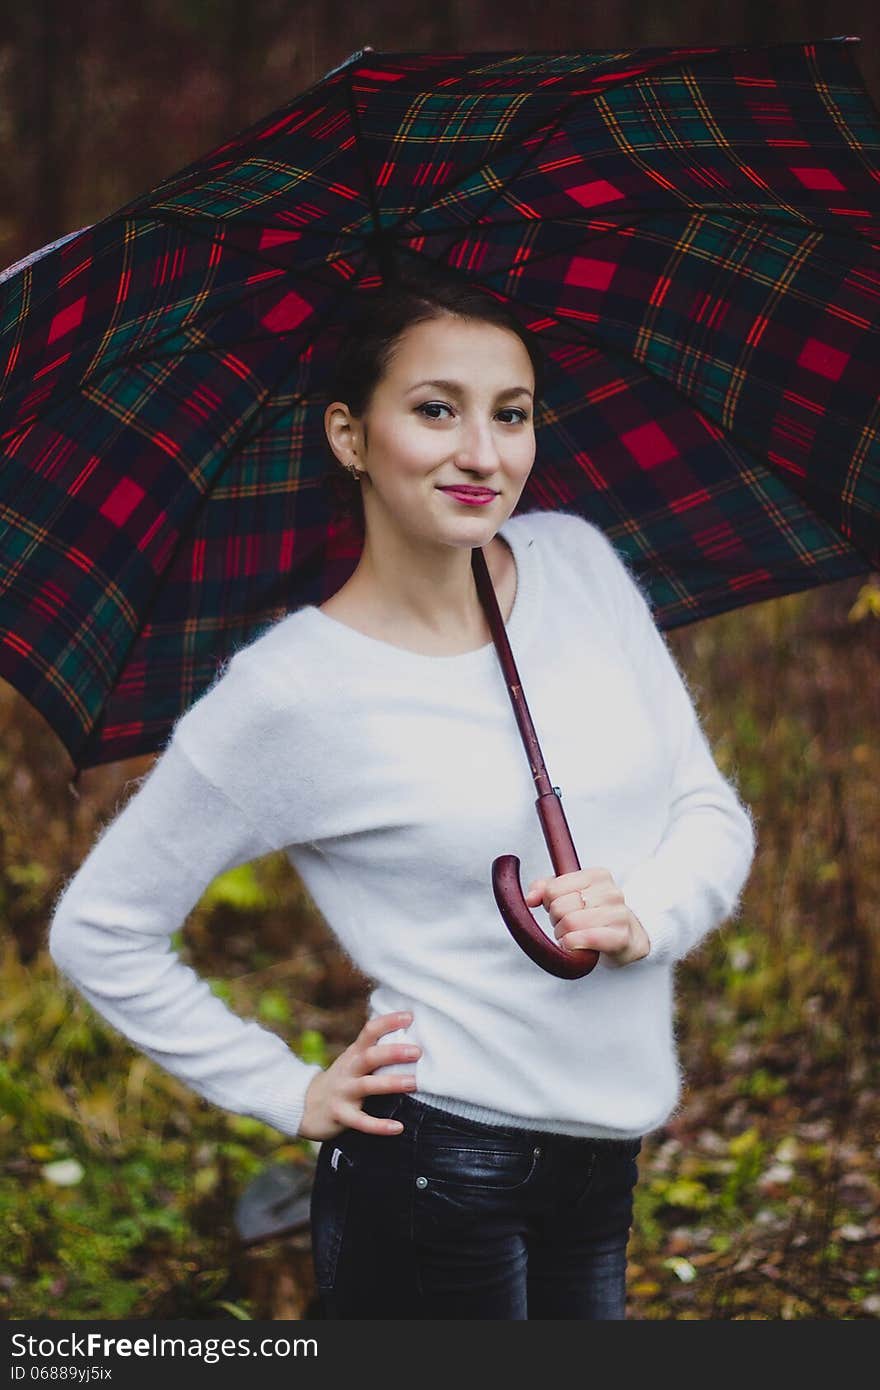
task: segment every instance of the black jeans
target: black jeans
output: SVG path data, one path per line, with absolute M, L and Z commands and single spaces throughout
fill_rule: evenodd
M 324 1317 L 339 1319 L 625 1319 L 626 1251 L 642 1140 L 606 1140 L 503 1127 L 462 1118 L 399 1093 L 368 1096 L 362 1106 L 368 1114 L 400 1119 L 405 1129 L 396 1135 L 374 1135 L 349 1127 L 320 1145 L 311 1198 L 311 1234 L 316 1283 Z

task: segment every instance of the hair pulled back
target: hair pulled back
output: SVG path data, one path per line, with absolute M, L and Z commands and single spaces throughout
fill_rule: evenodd
M 515 333 L 525 345 L 535 373 L 535 405 L 542 394 L 544 382 L 544 356 L 535 336 L 520 323 L 512 309 L 478 286 L 454 279 L 432 268 L 418 273 L 401 271 L 392 279 L 385 281 L 380 289 L 366 295 L 346 327 L 346 336 L 334 363 L 327 387 L 327 401 L 339 400 L 346 404 L 353 416 L 360 418 L 368 407 L 374 391 L 387 370 L 398 338 L 411 326 L 449 314 L 468 320 L 490 323 Z M 364 518 L 361 485 L 338 461 L 326 441 L 329 462 L 326 478 L 336 515 L 356 518 L 362 527 Z

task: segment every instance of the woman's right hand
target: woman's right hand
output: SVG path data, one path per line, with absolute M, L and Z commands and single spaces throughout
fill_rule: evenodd
M 297 1134 L 302 1137 L 320 1141 L 333 1137 L 346 1128 L 358 1129 L 370 1134 L 389 1135 L 400 1133 L 403 1127 L 400 1122 L 370 1115 L 362 1110 L 360 1102 L 368 1095 L 413 1091 L 417 1085 L 414 1074 L 388 1072 L 379 1078 L 370 1075 L 376 1067 L 402 1061 L 416 1061 L 421 1054 L 420 1047 L 409 1043 L 379 1044 L 377 1040 L 385 1034 L 409 1025 L 413 1016 L 406 1012 L 375 1016 L 366 1023 L 355 1040 L 329 1067 L 315 1075 L 307 1088 L 302 1120 Z

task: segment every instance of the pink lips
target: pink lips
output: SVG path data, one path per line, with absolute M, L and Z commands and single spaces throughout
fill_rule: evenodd
M 496 495 L 494 492 L 451 488 L 443 488 L 439 489 L 457 500 L 469 505 L 484 505 L 492 501 Z

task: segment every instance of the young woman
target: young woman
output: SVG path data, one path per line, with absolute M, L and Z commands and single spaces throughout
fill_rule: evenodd
M 311 1208 L 315 1273 L 329 1318 L 624 1319 L 626 1256 L 642 1137 L 667 1121 L 681 1095 L 673 1028 L 673 966 L 737 908 L 756 847 L 752 816 L 716 766 L 688 691 L 636 582 L 602 530 L 572 512 L 540 509 L 513 515 L 534 466 L 542 360 L 530 337 L 496 300 L 464 286 L 402 282 L 370 300 L 370 313 L 351 328 L 323 420 L 337 478 L 347 482 L 363 522 L 364 546 L 354 573 L 325 603 L 297 608 L 235 655 L 216 683 L 184 715 L 146 781 L 92 851 L 56 908 L 49 944 L 55 961 L 100 1011 L 146 1053 L 211 1101 L 320 1143 Z M 304 1063 L 275 1035 L 234 1015 L 166 945 L 216 873 L 279 848 L 287 853 L 343 947 L 374 986 L 362 1031 L 326 1069 Z M 471 550 L 482 545 L 548 768 L 558 778 L 583 871 L 550 878 L 531 775 L 471 568 Z M 493 901 L 491 861 L 509 852 L 519 855 L 530 904 L 567 949 L 600 951 L 597 967 L 581 980 L 561 980 L 539 969 L 512 941 Z

